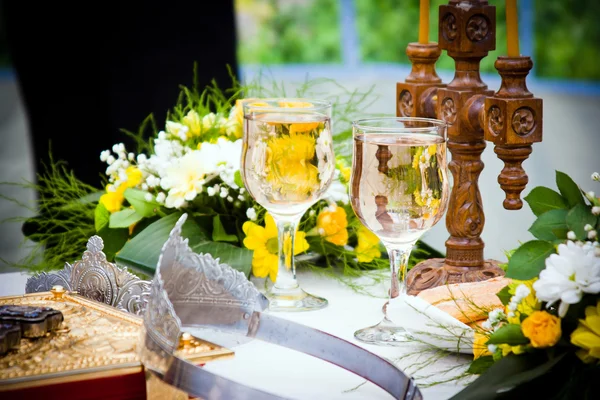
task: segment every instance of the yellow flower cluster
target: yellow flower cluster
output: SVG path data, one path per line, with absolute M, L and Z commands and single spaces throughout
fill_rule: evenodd
M 242 227 L 243 231 L 246 236 L 243 242 L 244 246 L 249 249 L 254 251 L 252 262 L 252 271 L 255 277 L 264 277 L 269 276 L 274 283 L 277 278 L 279 261 L 278 254 L 278 232 L 277 227 L 273 218 L 270 214 L 266 214 L 264 227 L 250 221 L 245 222 Z M 295 237 L 293 254 L 297 255 L 305 251 L 309 248 L 305 232 L 297 231 Z M 286 237 L 284 245 L 284 253 L 286 256 L 286 266 L 289 268 L 291 264 L 292 249 L 291 248 L 291 237 Z
M 104 205 L 107 210 L 112 213 L 116 212 L 120 210 L 124 201 L 124 193 L 127 188 L 132 188 L 140 184 L 143 178 L 142 173 L 136 166 L 130 166 L 126 169 L 127 179 L 126 183 L 121 183 L 118 187 L 111 191 L 111 185 L 106 186 L 106 193 L 100 197 L 99 202 Z
M 336 162 L 336 166 L 337 168 L 340 172 L 344 183 L 349 183 L 351 178 L 351 169 L 343 159 L 337 157 Z
M 600 299 L 595 306 L 588 306 L 585 310 L 585 318 L 579 320 L 578 326 L 571 334 L 571 343 L 581 348 L 581 349 L 577 351 L 577 355 L 584 363 L 600 362 Z
M 377 236 L 364 226 L 362 226 L 357 230 L 358 244 L 355 249 L 356 254 L 359 262 L 371 262 L 372 260 L 381 256 L 381 252 L 379 248 L 379 244 L 380 240 Z
M 183 140 L 193 139 L 198 142 L 198 150 L 204 141 L 215 142 L 217 138 L 212 135 L 209 139 L 204 134 L 217 132 L 218 136 L 223 136 L 235 141 L 243 136 L 243 112 L 242 101 L 238 100 L 227 118 L 222 115 L 213 113 L 212 112 L 202 116 L 195 110 L 191 110 L 180 120 L 182 122 L 166 121 L 166 132 Z
M 412 164 L 413 169 L 419 169 L 420 162 L 421 163 L 425 164 L 430 158 L 436 154 L 437 150 L 437 145 L 432 145 L 427 147 L 425 152 L 423 147 L 419 147 L 413 157 Z
M 525 353 L 526 349 L 526 345 L 515 345 L 515 346 L 507 344 L 499 344 L 498 347 L 502 352 L 502 356 L 504 357 L 512 353 L 517 355 Z
M 475 331 L 474 335 L 473 350 L 474 360 L 480 357 L 484 356 L 493 355 L 489 351 L 486 343 L 489 339 L 489 334 L 482 333 Z
M 267 143 L 268 150 L 266 163 L 268 167 L 267 181 L 271 184 L 273 191 L 278 192 L 288 200 L 305 200 L 307 194 L 318 189 L 319 182 L 318 178 L 319 172 L 316 166 L 312 165 L 310 161 L 314 158 L 315 152 L 315 140 L 313 135 L 295 132 L 290 134 L 270 138 Z
M 518 304 L 513 316 L 510 316 L 510 310 L 507 305 L 505 308 L 508 323 L 517 324 L 521 324 L 521 315 L 527 316 L 532 314 L 533 312 L 541 309 L 541 304 L 538 300 L 535 294 L 535 290 L 533 288 L 533 283 L 538 279 L 533 277 L 533 279 L 524 281 L 512 280 L 509 286 L 509 294 L 514 295 L 518 286 L 522 284 L 526 285 L 530 291 L 528 296 L 527 296 Z
M 336 206 L 334 210 L 326 209 L 320 212 L 317 218 L 317 228 L 321 236 L 327 241 L 339 246 L 343 246 L 347 244 L 348 239 L 347 222 L 347 215 L 344 208 Z
M 517 287 L 524 283 L 529 289 L 529 294 L 519 302 L 515 310 L 510 310 L 509 305 L 505 306 L 505 313 L 507 316 L 507 322 L 511 324 L 517 324 L 521 325 L 521 321 L 523 317 L 531 316 L 535 312 L 541 309 L 541 304 L 535 295 L 535 291 L 532 284 L 538 279 L 534 278 L 526 281 L 512 280 L 509 284 L 509 294 L 513 296 L 515 295 Z M 537 327 L 534 334 L 535 321 L 539 321 L 540 316 L 537 316 L 529 322 L 527 328 L 532 336 L 545 334 L 552 335 L 548 330 L 554 327 L 549 325 Z M 501 349 L 503 357 L 511 353 L 518 354 L 524 353 L 529 345 L 515 345 L 501 344 L 497 346 Z M 524 330 L 525 328 L 522 326 L 522 330 L 526 337 Z M 540 339 L 541 344 L 544 339 Z M 535 347 L 532 340 L 532 346 Z M 558 327 L 560 330 L 560 323 Z M 560 331 L 559 336 L 560 339 Z
M 413 193 L 415 203 L 422 207 L 428 207 L 429 212 L 425 211 L 423 214 L 423 218 L 428 219 L 437 212 L 438 207 L 439 208 L 441 200 L 433 197 L 430 198 L 429 205 L 427 204 L 427 200 L 422 198 L 420 189 L 416 189 Z

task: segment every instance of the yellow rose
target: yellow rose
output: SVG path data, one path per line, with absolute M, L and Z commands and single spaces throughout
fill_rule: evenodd
M 489 351 L 486 343 L 489 339 L 489 335 L 480 333 L 475 331 L 474 336 L 473 350 L 474 360 L 482 356 L 493 355 Z
M 348 240 L 347 224 L 347 215 L 343 207 L 336 207 L 334 211 L 326 209 L 320 212 L 317 218 L 317 228 L 320 235 L 324 237 L 325 240 L 336 245 L 341 246 L 346 245 Z
M 277 191 L 283 197 L 290 201 L 297 200 L 302 201 L 306 199 L 307 194 L 318 190 L 319 186 L 318 169 L 312 164 L 307 165 L 299 162 L 289 161 L 287 162 L 283 161 L 278 164 L 274 165 L 267 177 L 268 182 L 271 184 L 272 190 Z
M 319 186 L 319 170 L 309 162 L 314 157 L 315 151 L 315 141 L 313 137 L 309 135 L 299 134 L 292 134 L 270 139 L 268 143 L 268 149 L 266 162 L 268 171 L 267 180 L 271 185 L 273 190 L 278 192 L 289 200 L 304 200 L 308 193 L 318 190 Z
M 525 337 L 529 338 L 533 347 L 540 348 L 551 347 L 557 343 L 561 336 L 561 320 L 557 317 L 545 311 L 535 311 L 524 320 L 521 325 L 522 330 Z
M 355 249 L 356 256 L 359 262 L 371 262 L 372 260 L 381 256 L 381 252 L 379 249 L 379 238 L 374 234 L 370 230 L 363 226 L 362 226 L 357 230 L 358 244 Z
M 298 123 L 290 124 L 289 131 L 290 134 L 309 132 L 318 127 L 320 123 L 318 122 L 307 122 L 305 123 Z
M 273 162 L 288 161 L 295 161 L 305 163 L 313 158 L 315 153 L 315 139 L 311 135 L 292 133 L 291 134 L 272 138 L 268 143 L 268 147 L 272 152 Z
M 599 300 L 595 306 L 588 306 L 585 310 L 585 319 L 580 319 L 578 327 L 571 333 L 571 343 L 581 348 L 582 349 L 576 352 L 579 358 L 586 363 L 596 362 L 600 360 L 600 302 Z

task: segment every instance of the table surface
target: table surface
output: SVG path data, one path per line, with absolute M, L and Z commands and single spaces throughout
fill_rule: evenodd
M 466 368 L 469 357 L 462 355 L 451 355 L 440 358 L 432 351 L 419 344 L 411 343 L 396 347 L 377 346 L 362 344 L 354 339 L 353 333 L 358 329 L 378 323 L 382 317 L 381 307 L 385 302 L 386 285 L 380 284 L 369 287 L 370 295 L 358 293 L 335 279 L 310 273 L 300 273 L 297 278 L 304 290 L 329 299 L 328 307 L 317 311 L 290 313 L 276 312 L 278 316 L 322 330 L 363 347 L 393 362 L 416 379 L 426 400 L 441 400 L 450 398 L 464 387 L 469 381 L 456 379 Z M 390 395 L 378 387 L 351 373 L 323 361 L 301 353 L 257 340 L 242 342 L 232 347 L 235 352 L 235 358 L 208 363 L 205 368 L 238 382 L 295 399 L 390 399 Z M 23 294 L 27 276 L 19 273 L 0 274 L 0 296 Z M 449 379 L 453 381 L 446 383 L 429 384 Z M 254 281 L 260 287 L 262 282 Z

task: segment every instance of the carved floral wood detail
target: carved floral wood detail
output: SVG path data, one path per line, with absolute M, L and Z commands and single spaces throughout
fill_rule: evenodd
M 449 167 L 453 175 L 455 183 L 452 192 L 447 213 L 447 217 L 449 221 L 447 225 L 449 231 L 452 236 L 471 238 L 475 238 L 479 237 L 483 229 L 485 219 L 483 211 L 483 205 L 478 185 L 478 178 L 483 168 L 483 162 L 475 155 L 473 160 L 450 161 Z
M 467 37 L 472 41 L 477 42 L 482 40 L 488 36 L 489 30 L 489 22 L 485 16 L 481 15 L 474 15 L 468 20 L 466 29 Z
M 414 110 L 414 107 L 412 95 L 409 91 L 405 90 L 401 92 L 400 96 L 399 109 L 402 116 L 408 117 L 412 115 Z
M 505 164 L 497 179 L 506 194 L 503 206 L 511 211 L 523 206 L 519 195 L 527 183 L 527 176 L 521 164 L 530 155 L 532 143 L 541 141 L 543 102 L 528 91 L 525 80 L 534 63 L 526 56 L 511 57 L 499 56 L 494 64 L 503 80 L 498 92 L 490 91 L 480 75 L 480 63 L 496 46 L 496 7 L 487 1 L 469 0 L 452 0 L 438 8 L 439 48 L 428 47 L 430 53 L 445 51 L 455 62 L 454 78 L 446 85 L 442 84 L 433 90 L 429 87 L 427 93 L 419 92 L 420 82 L 430 82 L 435 78 L 430 71 L 421 68 L 418 81 L 412 73 L 403 83 L 397 83 L 398 94 L 405 90 L 413 93 L 414 117 L 434 117 L 448 122 L 448 147 L 453 156 L 449 167 L 455 179 L 446 216 L 446 223 L 450 236 L 446 243 L 446 259 L 428 260 L 419 264 L 409 272 L 407 279 L 409 293 L 447 283 L 484 280 L 504 273 L 495 262 L 484 259 L 484 244 L 480 236 L 483 230 L 485 218 L 478 180 L 484 166 L 480 159 L 487 140 L 495 144 L 494 151 Z M 420 60 L 410 58 L 414 69 L 418 69 Z M 407 54 L 416 45 L 411 44 L 407 48 Z
M 516 134 L 524 136 L 527 135 L 534 129 L 535 125 L 535 118 L 532 110 L 528 107 L 521 107 L 514 112 L 512 119 L 512 127 Z
M 443 18 L 442 27 L 442 31 L 444 36 L 446 40 L 451 41 L 455 40 L 458 35 L 458 31 L 456 22 L 456 18 L 453 13 L 449 13 Z

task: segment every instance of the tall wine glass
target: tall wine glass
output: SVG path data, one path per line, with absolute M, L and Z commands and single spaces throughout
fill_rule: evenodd
M 413 246 L 422 235 L 440 220 L 446 210 L 448 199 L 446 148 L 446 123 L 432 119 L 391 117 L 359 120 L 353 123 L 353 157 L 351 183 L 351 201 L 353 209 L 362 223 L 380 239 L 385 246 L 390 257 L 391 285 L 388 304 L 384 308 L 385 316 L 379 324 L 356 331 L 355 338 L 366 343 L 392 345 L 406 340 L 410 333 L 387 317 L 387 309 L 406 295 L 406 283 L 407 263 Z
M 319 309 L 327 306 L 327 300 L 307 293 L 301 289 L 296 279 L 294 256 L 296 250 L 295 239 L 298 223 L 307 209 L 317 202 L 330 185 L 334 176 L 335 162 L 331 130 L 331 102 L 306 99 L 258 99 L 244 102 L 244 132 L 241 169 L 242 179 L 250 195 L 269 212 L 276 224 L 278 232 L 278 243 L 267 243 L 266 252 L 278 250 L 278 271 L 275 283 L 266 294 L 270 301 L 269 309 L 277 311 L 298 311 Z

